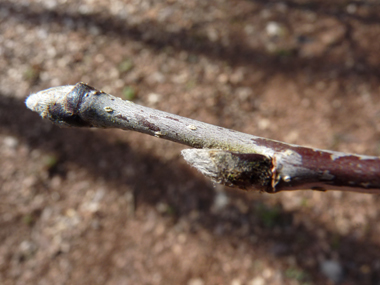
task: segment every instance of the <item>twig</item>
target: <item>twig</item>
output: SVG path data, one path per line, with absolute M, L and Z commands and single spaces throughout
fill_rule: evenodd
M 380 158 L 376 157 L 342 153 L 293 145 L 251 135 L 220 127 L 161 111 L 138 105 L 129 101 L 125 101 L 82 83 L 52 88 L 30 95 L 26 101 L 27 108 L 39 113 L 43 118 L 48 119 L 59 126 L 68 127 L 83 127 L 116 128 L 136 131 L 187 145 L 197 149 L 184 149 L 182 153 L 186 161 L 215 182 L 244 189 L 250 188 L 271 193 L 288 190 L 310 189 L 323 191 L 328 190 L 342 190 L 371 193 L 380 193 Z

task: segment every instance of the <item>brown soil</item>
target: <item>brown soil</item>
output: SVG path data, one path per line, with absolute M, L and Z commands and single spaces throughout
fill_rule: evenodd
M 334 284 L 321 268 L 332 260 L 343 269 L 342 284 L 379 284 L 380 280 L 380 201 L 378 196 L 351 193 L 300 191 L 273 195 L 239 191 L 214 185 L 185 164 L 180 155 L 182 146 L 137 133 L 112 130 L 59 129 L 25 108 L 24 100 L 29 93 L 55 86 L 83 81 L 103 90 L 141 104 L 236 130 L 291 143 L 370 155 L 380 155 L 380 7 L 377 1 L 215 0 L 101 0 L 85 1 L 63 0 L 0 0 L 0 284 L 242 284 Z

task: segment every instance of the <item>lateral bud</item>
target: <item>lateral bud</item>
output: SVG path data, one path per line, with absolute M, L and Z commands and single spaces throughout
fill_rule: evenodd
M 264 155 L 253 153 L 239 153 L 216 149 L 186 149 L 181 152 L 185 160 L 203 174 L 208 177 L 214 182 L 228 186 L 247 190 L 248 189 L 252 189 L 272 193 L 272 185 L 273 164 L 271 159 Z

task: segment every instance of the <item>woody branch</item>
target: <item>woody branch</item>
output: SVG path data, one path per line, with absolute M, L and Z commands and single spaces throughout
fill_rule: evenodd
M 209 124 L 135 104 L 129 101 L 125 101 L 82 83 L 74 85 L 55 87 L 30 95 L 25 102 L 28 108 L 40 114 L 42 118 L 47 119 L 62 127 L 80 127 L 119 128 L 125 130 L 132 130 L 169 140 L 189 146 L 194 149 L 184 149 L 182 153 L 186 161 L 215 182 L 244 189 L 253 189 L 270 193 L 275 193 L 286 190 L 299 190 L 304 189 L 353 191 L 371 193 L 380 193 L 380 158 L 376 157 L 344 153 L 298 146 L 247 134 Z

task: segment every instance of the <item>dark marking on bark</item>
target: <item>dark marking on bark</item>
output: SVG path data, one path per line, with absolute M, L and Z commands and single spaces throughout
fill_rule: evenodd
M 129 119 L 126 117 L 120 114 L 116 115 L 115 117 L 125 121 L 129 122 Z
M 175 118 L 168 116 L 164 117 L 172 120 L 177 121 L 179 122 L 179 120 Z
M 150 130 L 155 132 L 160 131 L 160 128 L 154 124 L 146 120 L 143 116 L 137 115 L 136 116 L 136 117 L 141 125 L 145 126 L 146 127 Z

